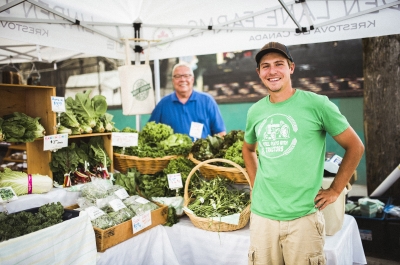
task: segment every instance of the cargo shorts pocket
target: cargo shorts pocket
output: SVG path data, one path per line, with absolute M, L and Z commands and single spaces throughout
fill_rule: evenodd
M 320 236 L 325 236 L 325 222 L 323 214 L 321 211 L 317 211 L 315 214 L 315 222 L 317 230 Z
M 248 265 L 255 265 L 255 257 L 256 253 L 254 249 L 250 248 L 248 252 Z
M 313 256 L 309 256 L 309 265 L 325 265 L 326 263 L 326 261 L 324 255 L 315 255 Z

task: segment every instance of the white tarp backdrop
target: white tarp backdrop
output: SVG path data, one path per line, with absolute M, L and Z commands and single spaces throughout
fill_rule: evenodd
M 149 40 L 157 40 L 161 42 L 130 42 L 133 49 L 136 44 L 144 48 L 141 59 L 150 51 L 150 60 L 192 55 L 196 55 L 261 48 L 267 41 L 277 41 L 290 45 L 345 40 L 396 34 L 400 34 L 400 1 L 390 0 L 299 0 L 295 1 L 267 0 L 188 0 L 184 1 L 174 0 L 48 0 L 0 0 L 0 62 L 6 63 L 9 56 L 13 56 L 14 62 L 43 60 L 49 62 L 62 60 L 74 56 L 102 56 L 111 58 L 124 59 L 124 51 L 123 38 L 139 38 Z M 135 35 L 134 23 L 140 27 L 140 35 Z M 17 46 L 22 43 L 35 44 L 32 46 Z M 131 49 L 132 57 L 136 53 Z

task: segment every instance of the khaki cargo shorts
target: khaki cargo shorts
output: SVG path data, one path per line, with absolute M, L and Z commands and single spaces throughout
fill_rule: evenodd
M 248 265 L 255 265 L 325 265 L 326 261 L 324 253 L 325 233 L 325 221 L 321 210 L 314 213 L 297 219 L 286 221 L 277 221 L 262 217 L 251 213 L 250 220 L 250 246 L 248 254 Z

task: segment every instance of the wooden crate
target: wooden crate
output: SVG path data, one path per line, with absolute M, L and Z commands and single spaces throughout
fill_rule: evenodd
M 151 217 L 152 223 L 147 227 L 143 229 L 136 233 L 133 233 L 132 219 L 118 225 L 111 227 L 107 229 L 100 229 L 95 227 L 93 228 L 95 233 L 97 252 L 103 252 L 112 247 L 131 238 L 144 232 L 158 225 L 163 225 L 167 222 L 168 210 L 168 206 L 155 202 L 159 207 L 159 208 L 151 212 Z M 64 209 L 75 209 L 79 207 L 77 204 L 66 207 Z
M 46 135 L 56 134 L 55 126 L 56 124 L 56 114 L 52 111 L 51 104 L 51 96 L 56 96 L 56 87 L 40 86 L 14 85 L 9 84 L 0 84 L 0 117 L 16 112 L 20 112 L 32 117 L 40 117 L 40 122 L 46 130 Z M 51 161 L 51 155 L 49 151 L 43 152 L 43 140 L 38 140 L 26 144 L 27 158 L 27 174 L 36 174 L 47 175 L 52 178 L 52 173 L 49 166 L 49 162 Z

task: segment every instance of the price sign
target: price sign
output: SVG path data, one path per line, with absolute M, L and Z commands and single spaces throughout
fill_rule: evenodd
M 67 133 L 65 134 L 59 134 L 44 136 L 44 151 L 49 150 L 55 150 L 63 148 L 68 146 L 68 135 Z
M 115 212 L 116 212 L 124 208 L 126 208 L 125 204 L 119 199 L 115 199 L 111 201 L 110 200 L 109 204 Z
M 176 173 L 174 174 L 167 174 L 168 182 L 170 190 L 171 189 L 176 189 L 181 188 L 183 187 L 181 173 Z
M 129 195 L 125 189 L 123 188 L 121 189 L 119 189 L 113 193 L 118 197 L 118 198 L 122 200 L 129 197 Z
M 91 207 L 88 207 L 84 210 L 88 213 L 90 220 L 94 220 L 99 217 L 105 214 L 105 212 L 98 208 L 94 206 L 89 206 Z
M 112 132 L 112 146 L 127 147 L 133 146 L 137 146 L 138 144 L 138 133 L 128 133 Z
M 150 201 L 142 197 L 138 197 L 135 201 L 142 204 L 146 204 L 150 202 Z
M 61 97 L 51 96 L 51 101 L 52 111 L 55 112 L 65 112 L 66 110 L 65 105 L 65 101 L 64 97 Z
M 205 126 L 201 123 L 193 122 L 191 122 L 191 125 L 189 135 L 190 136 L 196 139 L 200 139 L 202 136 L 203 126 Z
M 149 226 L 152 224 L 151 215 L 151 211 L 147 211 L 142 214 L 143 215 L 138 215 L 132 218 L 132 223 L 133 233 L 136 233 Z

